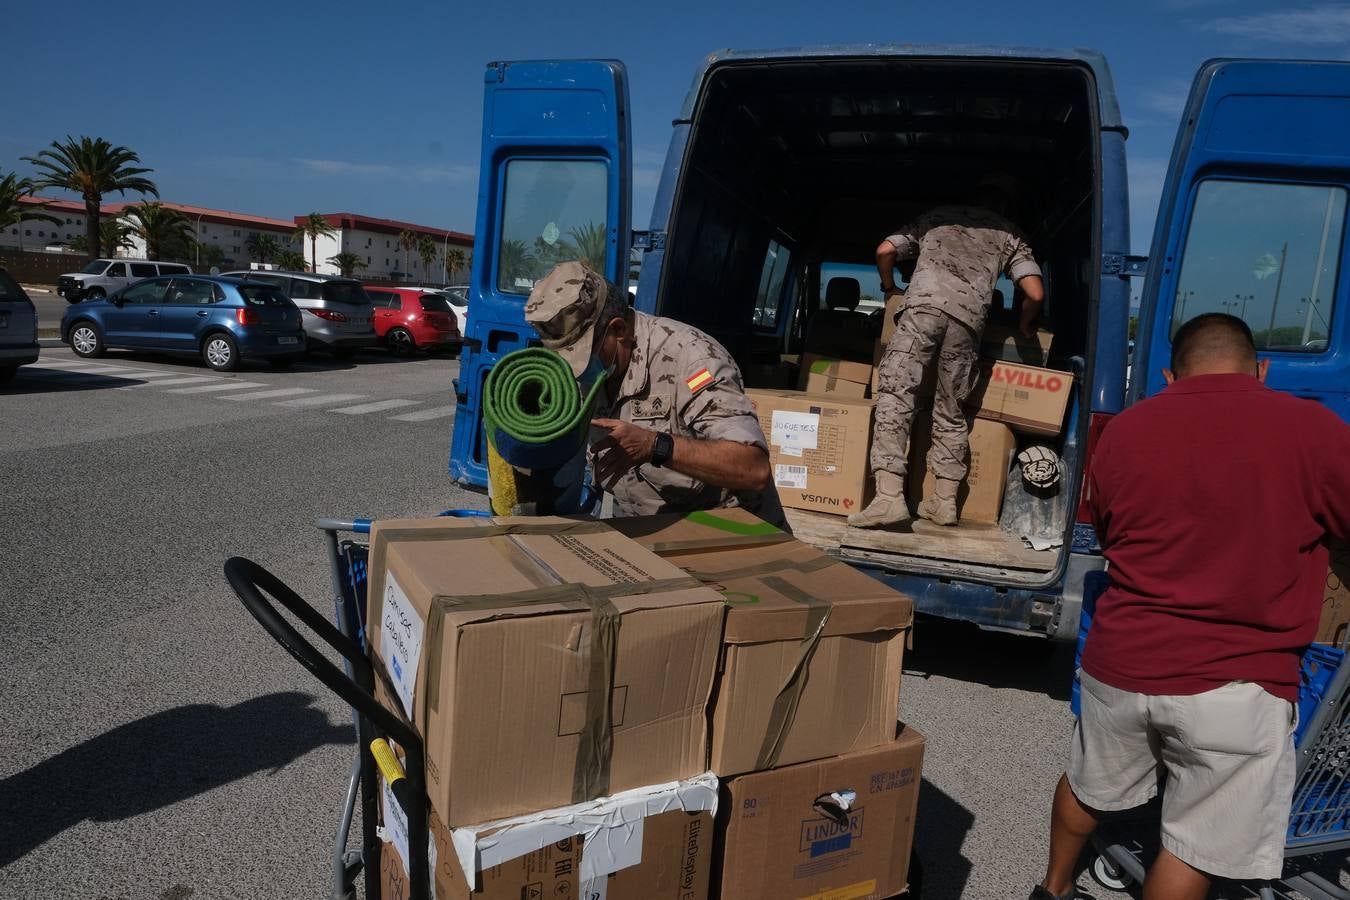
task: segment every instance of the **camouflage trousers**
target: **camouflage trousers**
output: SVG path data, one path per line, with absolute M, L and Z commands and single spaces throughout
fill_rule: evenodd
M 921 387 L 936 355 L 936 388 L 932 413 L 932 442 L 928 457 L 928 468 L 936 477 L 960 481 L 967 474 L 969 457 L 969 431 L 963 405 L 973 389 L 977 376 L 978 337 L 970 328 L 934 308 L 916 307 L 903 310 L 879 366 L 879 390 L 875 405 L 871 461 L 872 469 L 904 476 L 907 468 L 907 449 Z

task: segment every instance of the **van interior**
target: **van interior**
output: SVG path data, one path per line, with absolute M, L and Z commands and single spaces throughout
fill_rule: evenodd
M 1096 92 L 1089 70 L 1075 65 L 992 59 L 818 59 L 726 61 L 709 70 L 694 115 L 680 183 L 671 212 L 669 250 L 659 286 L 658 310 L 715 335 L 735 355 L 750 387 L 783 387 L 801 353 L 812 351 L 871 363 L 882 324 L 881 309 L 857 309 L 858 284 L 848 277 L 827 278 L 833 264 L 873 266 L 879 242 L 931 206 L 969 201 L 983 175 L 997 174 L 1013 187 L 1009 217 L 1021 226 L 1046 274 L 1044 326 L 1055 334 L 1046 366 L 1075 373 L 1075 393 L 1059 438 L 1018 436 L 1018 446 L 1049 445 L 1064 458 L 1064 474 L 1056 490 L 1033 496 L 1015 470 L 1009 478 L 999 527 L 970 525 L 942 528 L 923 521 L 893 531 L 847 528 L 843 517 L 788 510 L 790 523 L 801 539 L 847 556 L 901 570 L 1033 586 L 1052 582 L 1071 535 L 1072 500 L 1079 478 L 1078 435 L 1086 416 L 1085 372 L 1089 372 L 1096 292 L 1094 256 L 1097 189 Z M 990 320 L 1014 318 L 1011 290 Z

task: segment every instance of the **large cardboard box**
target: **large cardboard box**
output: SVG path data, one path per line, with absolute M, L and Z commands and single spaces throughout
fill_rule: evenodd
M 693 779 L 621 793 L 614 797 L 470 827 L 447 829 L 432 815 L 430 844 L 438 900 L 601 900 L 634 897 L 675 900 L 707 900 L 709 888 L 719 782 L 710 772 Z M 406 900 L 408 860 L 407 824 L 386 788 L 383 800 L 385 830 L 391 839 L 384 844 L 381 871 L 387 899 Z
M 872 366 L 867 363 L 833 358 L 808 352 L 803 359 L 799 387 L 807 393 L 827 395 L 838 395 L 846 398 L 865 399 L 872 377 Z
M 747 394 L 755 406 L 763 430 L 770 443 L 770 460 L 781 503 L 786 507 L 847 515 L 860 509 L 869 500 L 868 454 L 870 443 L 873 405 L 871 401 L 785 391 L 748 390 Z
M 890 741 L 894 735 L 904 649 L 914 613 L 911 599 L 847 565 L 821 553 L 738 508 L 703 512 L 617 520 L 617 528 L 721 592 L 729 605 L 720 678 L 715 689 L 712 718 L 712 770 L 722 777 L 870 748 Z
M 986 325 L 981 338 L 981 356 L 988 359 L 1008 361 L 1033 366 L 1045 366 L 1053 339 L 1053 333 L 1044 329 L 1037 329 L 1033 338 L 1026 338 L 1015 323 L 991 320 Z
M 906 889 L 924 750 L 924 737 L 912 727 L 904 727 L 895 742 L 872 750 L 741 776 L 724 784 L 713 877 L 722 897 L 743 900 L 821 900 L 825 898 L 868 900 L 890 897 Z M 849 801 L 845 810 L 829 796 L 833 793 Z
M 720 645 L 724 608 L 723 597 L 599 521 L 508 517 L 491 519 L 442 519 L 377 522 L 372 530 L 367 641 L 392 680 L 398 703 L 426 743 L 428 792 L 434 807 L 450 828 L 564 805 L 637 787 L 685 778 L 707 770 L 707 706 Z
M 1071 373 L 1001 361 L 981 360 L 979 380 L 966 405 L 982 418 L 1004 422 L 1023 432 L 1056 437 L 1061 433 L 1074 379 Z
M 888 342 L 896 327 L 896 318 L 904 302 L 905 296 L 904 291 L 897 291 L 889 296 L 885 302 L 883 316 L 883 325 L 879 343 L 883 346 Z
M 969 435 L 970 457 L 968 474 L 958 490 L 957 509 L 962 522 L 972 523 L 998 524 L 1012 457 L 1017 451 L 1016 437 L 1005 424 L 976 418 L 971 424 Z M 926 497 L 931 496 L 936 487 L 936 477 L 928 470 L 927 457 L 931 444 L 932 414 L 925 410 L 917 413 L 911 432 L 906 491 L 906 498 L 913 508 Z
M 1341 644 L 1346 640 L 1347 630 L 1350 626 L 1350 545 L 1333 540 L 1330 546 L 1330 563 L 1324 590 L 1322 612 L 1316 639 L 1316 643 Z

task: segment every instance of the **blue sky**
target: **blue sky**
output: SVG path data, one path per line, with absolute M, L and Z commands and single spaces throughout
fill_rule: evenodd
M 497 4 L 437 3 L 261 3 L 244 0 L 226 4 L 132 2 L 115 8 L 76 0 L 60 4 L 59 19 L 49 4 L 16 4 L 5 13 L 7 86 L 0 96 L 0 171 L 30 172 L 19 160 L 67 133 L 101 136 L 139 151 L 167 200 L 287 218 L 311 211 L 350 211 L 469 231 L 474 226 L 483 68 L 492 59 L 616 57 L 629 64 L 635 143 L 635 224 L 645 226 L 671 126 L 702 54 L 721 48 L 758 48 L 830 43 L 978 43 L 1095 47 L 1108 55 L 1127 125 L 1135 250 L 1146 250 L 1177 119 L 1195 69 L 1208 57 L 1233 56 L 1346 58 L 1350 53 L 1350 4 L 1251 3 L 1222 0 L 1138 0 L 1132 3 L 1024 2 L 862 3 L 844 0 L 829 2 L 625 4 L 523 0 Z

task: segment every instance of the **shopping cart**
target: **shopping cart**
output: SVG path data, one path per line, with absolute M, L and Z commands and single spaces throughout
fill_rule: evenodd
M 1312 713 L 1299 727 L 1296 741 L 1297 777 L 1286 838 L 1284 872 L 1279 882 L 1242 884 L 1249 894 L 1265 900 L 1288 898 L 1290 889 L 1311 900 L 1350 900 L 1350 891 L 1328 879 L 1325 873 L 1343 868 L 1350 848 L 1350 664 L 1344 663 L 1345 649 L 1314 645 L 1303 658 L 1301 711 L 1311 707 Z M 1094 836 L 1096 854 L 1089 869 L 1092 878 L 1105 888 L 1122 891 L 1144 880 L 1146 869 L 1143 859 L 1154 848 L 1112 832 L 1136 831 L 1119 820 L 1115 828 L 1109 823 Z M 1157 818 L 1148 819 L 1156 831 Z

